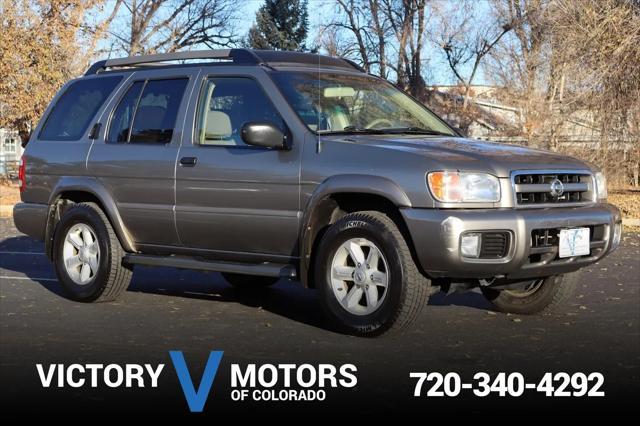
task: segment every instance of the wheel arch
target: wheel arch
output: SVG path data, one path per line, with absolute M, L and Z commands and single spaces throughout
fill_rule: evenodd
M 318 186 L 307 203 L 301 226 L 299 278 L 305 287 L 313 287 L 313 270 L 314 258 L 318 244 L 327 228 L 346 214 L 358 211 L 373 210 L 382 212 L 391 218 L 401 231 L 413 252 L 413 245 L 408 229 L 400 212 L 400 208 L 411 207 L 411 202 L 405 192 L 394 182 L 384 177 L 363 175 L 343 175 L 330 178 Z
M 111 224 L 123 248 L 127 252 L 133 252 L 137 251 L 134 242 L 124 224 L 114 201 L 104 186 L 94 178 L 65 177 L 61 179 L 51 193 L 49 200 L 49 212 L 46 225 L 45 234 L 45 251 L 50 258 L 52 257 L 53 241 L 56 224 L 60 220 L 61 214 L 66 206 L 71 203 L 92 202 L 98 205 L 100 209 L 104 212 Z

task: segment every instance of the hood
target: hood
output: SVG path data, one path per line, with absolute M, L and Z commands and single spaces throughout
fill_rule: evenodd
M 323 141 L 358 144 L 385 149 L 412 153 L 423 156 L 435 163 L 435 167 L 443 169 L 485 172 L 491 172 L 499 177 L 509 177 L 512 170 L 547 169 L 591 169 L 588 164 L 575 158 L 548 151 L 507 144 L 455 137 L 439 137 L 419 135 L 357 135 L 325 136 L 321 137 Z

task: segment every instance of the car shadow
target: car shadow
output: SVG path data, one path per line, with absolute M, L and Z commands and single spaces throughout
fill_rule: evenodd
M 227 284 L 220 274 L 160 267 L 148 267 L 136 266 L 128 291 L 185 298 L 237 303 L 254 308 L 259 308 L 294 321 L 329 330 L 333 330 L 326 320 L 317 299 L 317 291 L 302 287 L 299 283 L 283 279 L 273 286 L 264 288 L 237 288 Z M 0 268 L 24 275 L 59 297 L 66 297 L 56 279 L 53 267 L 43 253 L 43 244 L 24 236 L 18 236 L 0 240 L 0 251 L 21 253 L 34 252 L 33 256 L 23 254 L 15 255 L 3 255 L 0 261 Z M 480 293 L 472 292 L 446 294 L 441 292 L 432 295 L 428 305 L 439 306 L 461 306 L 486 310 L 492 307 Z
M 449 294 L 443 292 L 439 292 L 432 295 L 429 300 L 429 305 L 440 306 L 461 306 L 484 310 L 493 310 L 495 309 L 491 303 L 484 297 L 478 289 L 474 289 L 466 292 L 456 292 Z
M 331 330 L 331 326 L 327 323 L 317 300 L 317 292 L 304 288 L 296 282 L 282 279 L 272 286 L 266 287 L 243 288 L 230 286 L 219 273 L 182 270 L 171 268 L 157 267 L 153 268 L 136 266 L 134 272 L 133 279 L 127 291 L 167 296 L 232 303 L 236 303 L 253 308 L 261 309 L 297 322 L 324 329 Z

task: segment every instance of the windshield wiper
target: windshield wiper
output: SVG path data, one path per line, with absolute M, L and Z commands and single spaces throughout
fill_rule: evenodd
M 431 129 L 414 126 L 409 127 L 390 128 L 380 129 L 381 133 L 392 134 L 401 134 L 403 133 L 412 134 L 441 135 L 442 136 L 456 136 L 452 134 Z
M 361 134 L 359 133 L 368 134 L 385 134 L 385 132 L 379 129 L 368 128 L 356 126 L 347 126 L 340 130 L 321 130 L 317 133 L 322 134 Z
M 322 134 L 420 134 L 429 135 L 452 136 L 456 136 L 452 134 L 431 129 L 419 127 L 409 127 L 387 128 L 379 129 L 354 126 L 347 126 L 340 130 L 322 130 L 317 133 Z

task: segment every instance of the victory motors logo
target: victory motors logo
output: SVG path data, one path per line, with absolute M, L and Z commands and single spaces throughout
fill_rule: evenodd
M 357 385 L 357 367 L 351 363 L 338 366 L 331 364 L 250 364 L 243 366 L 236 364 L 230 364 L 231 385 L 230 399 L 238 402 L 250 400 L 268 402 L 293 401 L 323 401 L 326 397 L 326 388 L 351 388 Z M 136 364 L 94 364 L 51 364 L 47 367 L 37 363 L 36 368 L 43 388 L 55 387 L 62 388 L 66 386 L 76 388 L 87 386 L 95 388 L 104 385 L 110 388 L 130 387 L 158 387 L 158 380 L 166 365 Z M 211 351 L 196 389 L 184 356 L 181 351 L 170 351 L 169 355 L 188 406 L 191 412 L 202 412 L 209 396 L 223 357 L 223 351 Z
M 181 386 L 191 412 L 202 412 L 214 380 L 223 355 L 223 351 L 211 351 L 203 373 L 198 390 L 196 390 L 187 367 L 183 354 L 179 351 L 170 351 L 170 355 Z

